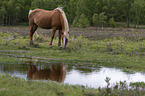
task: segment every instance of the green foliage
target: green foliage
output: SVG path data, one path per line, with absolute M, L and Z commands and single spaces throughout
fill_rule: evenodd
M 82 49 L 82 47 L 86 46 L 88 42 L 87 43 L 87 39 L 83 38 L 82 36 L 76 37 L 71 36 L 70 41 L 69 40 L 70 44 L 68 44 L 68 48 L 66 50 L 69 52 L 76 51 Z
M 136 15 L 131 17 L 135 23 L 135 27 L 137 28 L 139 24 L 141 16 L 141 12 L 144 7 L 145 3 L 145 1 L 143 0 L 134 0 L 134 4 L 133 4 L 131 9 L 132 13 L 135 9 L 136 12 L 132 14 L 134 14 Z
M 106 88 L 99 88 L 99 96 L 108 96 L 108 95 L 113 96 L 117 96 L 118 95 L 123 96 L 126 95 L 127 96 L 138 95 L 136 96 L 140 95 L 141 95 L 141 96 L 145 94 L 144 89 L 144 88 L 145 87 L 141 86 L 145 84 L 143 83 L 138 86 L 134 88 L 130 86 L 129 90 L 128 87 L 129 87 L 126 82 L 127 81 L 121 82 L 120 80 L 120 82 L 115 84 L 114 87 L 110 88 L 112 87 Z M 107 83 L 108 85 L 108 82 Z
M 28 0 L 2 0 L 0 5 L 1 11 L 0 9 L 0 14 L 1 20 L 0 18 L 1 23 L 0 24 L 3 25 L 16 25 L 20 22 L 25 22 L 27 21 L 27 17 L 31 3 L 31 0 L 27 1 Z
M 77 18 L 73 21 L 73 25 L 71 26 L 76 27 L 85 28 L 90 26 L 90 22 L 89 21 L 84 14 L 81 14 L 80 18 L 77 20 Z
M 85 16 L 86 15 L 82 14 L 81 15 L 78 22 L 79 23 L 79 27 L 83 28 L 88 27 L 90 26 L 90 22 L 88 20 Z
M 49 10 L 52 10 L 56 8 L 57 7 L 55 3 L 57 3 L 53 0 L 33 0 L 31 4 L 32 4 L 31 8 L 33 9 L 38 8 Z
M 120 1 L 114 0 L 94 0 L 90 2 L 90 0 L 67 0 L 63 1 L 57 0 L 15 0 L 2 0 L 0 4 L 0 25 L 16 25 L 24 22 L 28 24 L 28 13 L 30 9 L 41 8 L 41 9 L 52 10 L 59 6 L 63 7 L 66 14 L 68 20 L 70 24 L 73 24 L 73 26 L 77 26 L 78 27 L 82 25 L 78 24 L 80 18 L 83 13 L 87 19 L 88 20 L 85 20 L 87 24 L 92 26 L 92 25 L 97 23 L 103 27 L 105 22 L 109 23 L 107 22 L 113 17 L 116 22 L 123 22 L 126 20 L 128 28 L 130 23 L 130 22 L 135 24 L 135 28 L 136 26 L 137 28 L 140 23 L 145 24 L 144 21 L 145 21 L 144 18 L 145 11 L 144 6 L 145 8 L 145 4 L 144 0 L 118 0 Z M 94 18 L 97 18 L 95 14 L 101 15 L 100 16 L 100 21 Z
M 105 22 L 106 24 L 107 16 L 105 16 L 105 12 L 103 12 L 99 14 L 99 15 L 95 13 L 95 15 L 94 13 L 92 20 L 93 18 L 93 23 L 96 24 L 98 24 L 98 26 L 102 26 L 102 29 Z
M 8 33 L 4 33 L 0 32 L 0 39 L 1 37 L 0 44 L 2 46 L 6 46 L 20 49 L 23 48 L 21 49 L 25 48 L 23 49 L 29 49 L 27 48 L 26 47 L 27 43 L 28 45 L 28 40 L 24 39 L 21 35 L 20 37 L 17 33 L 15 33 L 12 35 Z
M 115 18 L 111 18 L 109 21 L 109 25 L 113 28 L 117 27 L 116 26 L 114 19 Z
M 68 17 L 67 18 L 69 19 L 69 23 L 72 24 L 73 24 L 73 22 L 77 21 L 75 20 L 77 7 L 76 6 L 77 0 L 70 0 L 69 4 L 68 7 L 69 5 L 68 10 L 69 10 L 67 15 Z
M 99 14 L 99 17 L 102 24 L 106 22 L 107 16 L 106 17 L 105 12 L 103 12 Z
M 79 27 L 79 25 L 77 20 L 76 18 L 73 20 L 72 27 Z
M 98 25 L 97 24 L 99 25 L 100 22 L 99 15 L 95 13 L 93 16 L 93 19 L 92 17 L 94 25 Z

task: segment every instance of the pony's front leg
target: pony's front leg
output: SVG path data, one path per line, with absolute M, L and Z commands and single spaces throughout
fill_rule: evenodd
M 52 30 L 52 34 L 50 44 L 49 43 L 51 49 L 52 47 L 52 43 L 56 30 L 56 28 L 53 28 Z
M 61 49 L 62 48 L 61 41 L 62 34 L 62 30 L 59 30 L 59 38 L 58 45 Z

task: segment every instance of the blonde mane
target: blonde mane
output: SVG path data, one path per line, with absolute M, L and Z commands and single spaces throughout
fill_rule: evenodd
M 64 34 L 64 35 L 68 40 L 69 38 L 69 27 L 67 19 L 65 14 L 63 10 L 62 11 L 62 7 L 59 7 L 55 9 L 58 10 L 62 15 L 64 22 L 65 29 Z

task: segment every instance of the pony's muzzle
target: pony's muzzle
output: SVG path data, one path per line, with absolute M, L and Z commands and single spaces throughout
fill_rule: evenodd
M 65 49 L 68 41 L 68 40 L 64 35 L 63 40 L 63 46 Z
M 63 44 L 65 47 L 65 39 L 66 39 L 64 35 L 63 40 Z

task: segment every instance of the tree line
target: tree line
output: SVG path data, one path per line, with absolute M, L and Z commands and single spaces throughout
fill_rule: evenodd
M 41 8 L 41 9 L 52 10 L 59 6 L 63 7 L 63 11 L 64 10 L 66 14 L 70 25 L 74 27 L 84 27 L 95 26 L 102 27 L 102 29 L 104 25 L 106 26 L 110 26 L 114 27 L 116 26 L 115 22 L 126 22 L 128 28 L 130 25 L 130 23 L 134 24 L 135 27 L 138 27 L 139 24 L 145 24 L 145 0 L 0 0 L 0 25 L 17 25 L 21 23 L 28 23 L 28 13 L 30 9 Z

